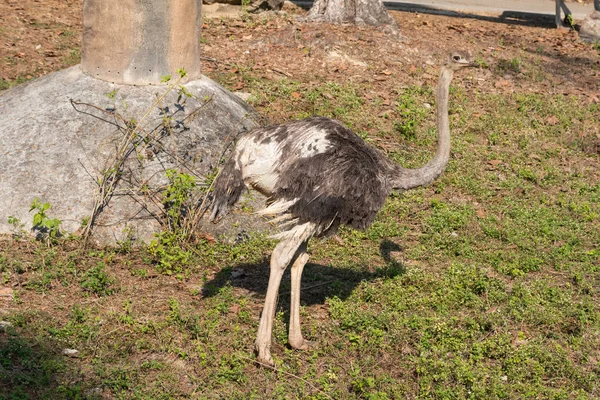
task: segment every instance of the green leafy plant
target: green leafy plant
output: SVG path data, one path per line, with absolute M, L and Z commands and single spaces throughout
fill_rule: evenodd
M 48 240 L 53 240 L 57 238 L 61 235 L 60 228 L 62 221 L 56 218 L 49 218 L 46 212 L 52 206 L 48 203 L 43 203 L 36 197 L 33 201 L 28 212 L 36 211 L 33 217 L 33 225 L 32 230 L 37 232 L 37 238 L 44 238 Z
M 420 101 L 423 95 L 427 94 L 424 89 L 416 87 L 411 87 L 404 90 L 398 99 L 398 105 L 397 109 L 401 117 L 400 121 L 396 122 L 394 125 L 394 129 L 402 136 L 407 139 L 414 139 L 416 134 L 416 128 L 420 125 L 427 115 L 427 109 L 421 105 Z
M 148 248 L 149 253 L 154 257 L 157 264 L 157 269 L 162 273 L 169 275 L 182 273 L 185 266 L 189 264 L 192 258 L 192 253 L 186 247 L 185 241 L 189 236 L 193 226 L 192 203 L 191 199 L 197 184 L 194 176 L 168 168 L 166 175 L 169 183 L 162 194 L 162 199 L 166 212 L 166 224 L 168 229 L 155 236 Z
M 109 99 L 114 100 L 116 96 L 117 92 L 118 94 L 118 89 L 116 89 L 110 92 L 105 94 Z
M 190 264 L 193 255 L 190 251 L 185 249 L 182 240 L 182 236 L 170 231 L 163 231 L 156 235 L 148 247 L 148 251 L 154 258 L 159 272 L 169 275 L 176 274 L 183 272 L 184 267 Z
M 503 72 L 507 72 L 520 73 L 522 69 L 522 64 L 523 64 L 521 59 L 517 57 L 516 57 L 509 60 L 499 60 L 498 64 L 498 68 Z
M 105 265 L 103 262 L 99 262 L 96 267 L 92 268 L 85 273 L 84 278 L 81 283 L 81 287 L 86 290 L 99 296 L 111 295 L 115 290 L 115 289 L 111 287 L 117 281 L 108 275 L 105 270 Z
M 169 226 L 172 230 L 176 230 L 182 226 L 183 220 L 188 214 L 189 207 L 186 205 L 193 191 L 197 186 L 196 182 L 194 177 L 188 174 L 177 171 L 173 169 L 168 169 L 165 176 L 169 179 L 169 184 L 163 193 L 164 198 L 163 203 L 167 211 L 168 221 Z
M 572 14 L 567 14 L 565 17 L 565 23 L 567 23 L 571 29 L 575 29 L 574 19 Z
M 12 226 L 13 236 L 14 237 L 18 238 L 22 236 L 25 232 L 24 227 L 24 225 L 19 218 L 13 216 L 9 216 L 8 219 L 8 223 Z

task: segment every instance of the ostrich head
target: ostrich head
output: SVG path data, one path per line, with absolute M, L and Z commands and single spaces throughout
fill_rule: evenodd
M 454 71 L 467 67 L 475 67 L 478 65 L 471 61 L 471 57 L 469 53 L 465 51 L 454 51 L 449 55 L 448 60 L 445 65 L 445 66 Z

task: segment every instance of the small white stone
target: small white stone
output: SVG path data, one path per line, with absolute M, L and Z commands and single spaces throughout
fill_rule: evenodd
M 458 237 L 458 233 L 454 231 L 450 234 L 452 237 Z
M 508 378 L 506 375 L 502 375 L 500 379 L 505 382 L 509 379 Z
M 103 391 L 104 390 L 100 387 L 97 387 L 86 391 L 86 395 L 90 397 L 95 396 L 101 396 Z
M 69 357 L 77 357 L 79 353 L 79 351 L 75 349 L 63 349 L 62 354 Z
M 6 330 L 6 328 L 14 326 L 9 322 L 7 321 L 0 321 L 0 332 L 2 332 Z

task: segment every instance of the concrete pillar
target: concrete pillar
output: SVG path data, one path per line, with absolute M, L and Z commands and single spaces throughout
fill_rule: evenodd
M 200 78 L 200 58 L 201 0 L 84 0 L 83 15 L 82 68 L 85 73 L 93 77 L 118 84 L 130 84 L 137 85 L 160 84 L 161 76 L 170 75 L 177 78 L 177 68 L 184 68 L 187 72 L 187 81 Z

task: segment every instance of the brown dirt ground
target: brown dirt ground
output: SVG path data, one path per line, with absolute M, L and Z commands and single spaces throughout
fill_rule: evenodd
M 519 58 L 528 60 L 530 67 L 520 73 L 492 74 L 476 84 L 489 91 L 511 91 L 516 86 L 526 91 L 582 95 L 590 101 L 597 101 L 599 93 L 599 52 L 580 42 L 575 31 L 554 30 L 551 19 L 523 20 L 501 20 L 491 17 L 460 18 L 416 13 L 392 12 L 407 39 L 402 44 L 372 28 L 304 24 L 296 21 L 295 16 L 302 10 L 292 10 L 286 19 L 274 19 L 264 15 L 251 18 L 251 22 L 239 20 L 232 23 L 209 21 L 204 26 L 204 56 L 217 59 L 218 63 L 204 61 L 204 72 L 211 77 L 219 77 L 219 71 L 235 71 L 241 67 L 260 71 L 268 78 L 278 79 L 285 76 L 304 81 L 345 80 L 376 82 L 382 93 L 389 93 L 394 85 L 427 83 L 435 78 L 434 67 L 457 42 L 489 64 Z M 4 87 L 75 64 L 79 61 L 82 2 L 75 0 L 6 0 L 0 4 L 0 76 Z M 239 82 L 226 82 L 232 89 L 244 90 L 241 76 Z
M 82 2 L 77 0 L 27 0 L 23 1 L 5 0 L 0 3 L 0 78 L 8 82 L 34 78 L 79 62 L 79 54 L 82 12 Z

